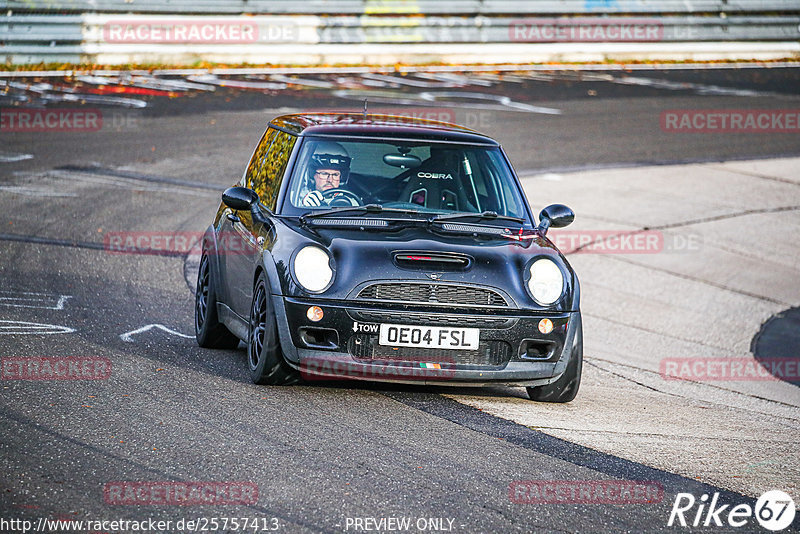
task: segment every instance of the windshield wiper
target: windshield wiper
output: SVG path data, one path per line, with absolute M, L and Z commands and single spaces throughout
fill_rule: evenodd
M 456 220 L 470 218 L 477 218 L 480 220 L 488 220 L 509 221 L 521 224 L 525 223 L 523 218 L 500 215 L 493 211 L 485 211 L 481 213 L 470 213 L 466 212 L 450 214 L 444 214 L 436 215 L 430 218 L 429 221 L 431 223 Z
M 333 215 L 340 215 L 348 213 L 382 213 L 405 214 L 420 214 L 418 210 L 395 208 L 386 208 L 379 204 L 368 204 L 363 206 L 342 207 L 334 208 L 322 211 L 304 214 L 300 216 L 300 221 L 304 223 L 309 220 L 317 218 L 322 218 Z

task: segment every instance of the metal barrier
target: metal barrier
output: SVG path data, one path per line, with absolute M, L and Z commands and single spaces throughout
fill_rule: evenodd
M 645 0 L 403 0 L 305 0 L 165 0 L 12 0 L 0 2 L 6 15 L 0 17 L 0 59 L 7 64 L 44 63 L 177 63 L 192 61 L 279 63 L 298 53 L 298 63 L 324 62 L 322 51 L 330 51 L 338 45 L 463 45 L 475 43 L 514 44 L 563 43 L 646 43 L 797 42 L 800 37 L 800 2 L 794 0 L 667 0 L 656 2 Z M 366 59 L 339 47 L 338 52 L 358 63 Z
M 6 0 L 0 2 L 0 9 L 16 11 L 39 11 L 115 13 L 232 14 L 312 14 L 318 15 L 367 14 L 442 14 L 471 16 L 484 15 L 626 14 L 747 13 L 796 12 L 800 9 L 797 0 L 306 0 L 301 2 L 294 0 Z
M 83 33 L 83 17 L 79 15 L 64 15 L 20 16 L 12 15 L 0 18 L 0 58 L 6 63 L 19 64 L 44 62 L 49 63 L 77 63 L 81 61 Z

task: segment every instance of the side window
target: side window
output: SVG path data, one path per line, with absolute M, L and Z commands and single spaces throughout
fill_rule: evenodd
M 259 196 L 262 203 L 270 209 L 274 210 L 278 194 L 291 153 L 297 138 L 290 134 L 270 128 L 261 142 L 252 159 L 246 175 L 248 184 Z
M 244 178 L 244 183 L 241 185 L 255 190 L 257 182 L 264 177 L 259 173 L 263 165 L 270 146 L 279 130 L 269 127 L 262 137 L 251 159 Z
M 478 212 L 490 210 L 490 193 L 488 192 L 484 175 L 484 169 L 480 162 L 476 160 L 476 154 L 472 151 L 467 151 L 464 155 L 467 161 L 462 166 L 465 193 L 469 200 L 475 207 Z
M 279 190 L 283 179 L 290 156 L 298 137 L 284 132 L 278 132 L 271 145 L 262 168 L 265 178 L 261 184 L 261 188 L 254 190 L 259 194 L 263 204 L 274 211 Z
M 487 169 L 487 173 L 491 175 L 491 179 L 498 194 L 498 199 L 499 203 L 495 211 L 504 215 L 525 218 L 525 209 L 522 204 L 523 200 L 515 188 L 515 182 L 510 172 L 504 177 L 503 172 L 504 164 L 498 151 L 493 151 L 485 155 Z
M 503 214 L 511 216 L 519 216 L 523 213 L 523 209 L 517 205 L 513 192 L 511 188 L 511 184 L 509 180 L 500 180 L 500 186 L 503 193 L 504 205 L 505 209 Z

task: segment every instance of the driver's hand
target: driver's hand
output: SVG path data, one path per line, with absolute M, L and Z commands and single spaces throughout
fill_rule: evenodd
M 302 200 L 302 204 L 305 206 L 312 207 L 321 206 L 323 202 L 323 196 L 321 192 L 316 190 L 308 192 Z

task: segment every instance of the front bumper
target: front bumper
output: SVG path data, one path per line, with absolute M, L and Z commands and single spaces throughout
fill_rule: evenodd
M 464 310 L 398 307 L 379 307 L 372 303 L 335 302 L 272 295 L 284 358 L 307 379 L 349 379 L 390 382 L 463 386 L 481 386 L 495 384 L 534 386 L 547 384 L 557 379 L 565 370 L 574 345 L 579 312 L 526 313 L 521 310 Z M 380 323 L 432 326 L 480 328 L 479 350 L 417 349 L 406 347 L 388 347 L 379 344 L 377 330 Z M 324 313 L 322 320 L 312 323 L 305 314 L 310 306 L 320 306 Z M 541 334 L 537 326 L 543 317 L 551 320 L 554 328 L 549 334 Z

